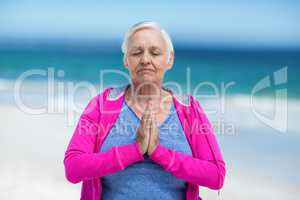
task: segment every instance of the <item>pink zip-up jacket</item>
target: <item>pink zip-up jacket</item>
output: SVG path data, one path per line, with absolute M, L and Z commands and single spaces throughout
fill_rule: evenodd
M 64 162 L 66 178 L 72 183 L 77 183 L 82 181 L 81 200 L 100 200 L 102 190 L 101 177 L 124 169 L 128 166 L 144 159 L 137 143 L 135 142 L 127 145 L 115 146 L 108 151 L 104 152 L 98 152 L 101 146 L 120 113 L 125 94 L 125 87 L 115 88 L 110 87 L 105 89 L 91 100 L 81 115 L 78 123 L 65 153 Z M 150 156 L 153 161 L 164 168 L 168 172 L 180 179 L 185 180 L 188 184 L 186 195 L 186 200 L 201 200 L 199 193 L 199 186 L 207 187 L 211 189 L 218 190 L 222 188 L 224 182 L 226 171 L 221 152 L 214 133 L 210 124 L 197 99 L 190 95 L 178 96 L 173 93 L 173 101 L 188 142 L 192 151 L 192 156 L 168 148 L 159 144 Z

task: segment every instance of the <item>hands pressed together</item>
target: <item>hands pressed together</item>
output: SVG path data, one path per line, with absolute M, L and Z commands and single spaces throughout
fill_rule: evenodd
M 146 108 L 142 117 L 140 126 L 137 131 L 137 135 L 136 140 L 143 154 L 147 153 L 150 156 L 155 149 L 159 143 L 159 129 L 157 125 L 156 117 L 151 108 L 151 104 L 152 103 L 148 102 Z

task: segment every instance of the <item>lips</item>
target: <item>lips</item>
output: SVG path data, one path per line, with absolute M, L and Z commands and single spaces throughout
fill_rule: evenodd
M 154 70 L 150 69 L 142 69 L 137 72 L 154 72 Z

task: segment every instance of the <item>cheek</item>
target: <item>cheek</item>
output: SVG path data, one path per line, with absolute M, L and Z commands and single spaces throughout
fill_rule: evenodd
M 128 67 L 133 69 L 138 65 L 139 61 L 137 58 L 133 57 L 128 57 L 127 60 L 127 64 L 130 66 Z
M 156 66 L 158 66 L 160 68 L 165 68 L 167 65 L 167 58 L 164 56 L 161 57 L 153 60 Z

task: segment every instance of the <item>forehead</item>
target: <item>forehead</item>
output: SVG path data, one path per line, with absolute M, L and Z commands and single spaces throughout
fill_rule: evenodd
M 154 46 L 162 48 L 166 48 L 166 42 L 162 35 L 161 31 L 154 28 L 147 28 L 149 27 L 140 29 L 133 33 L 129 39 L 128 48 L 132 47 L 149 46 Z

